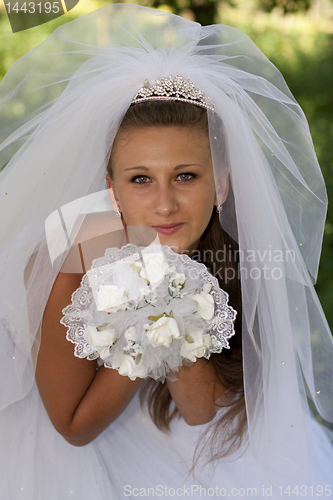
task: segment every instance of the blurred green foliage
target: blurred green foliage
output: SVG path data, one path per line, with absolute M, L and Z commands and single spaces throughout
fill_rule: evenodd
M 333 33 L 325 32 L 322 25 L 307 21 L 305 17 L 282 19 L 278 17 L 257 14 L 252 17 L 248 15 L 239 15 L 235 12 L 230 11 L 224 14 L 222 10 L 222 22 L 235 26 L 246 32 L 264 53 L 279 69 L 283 75 L 291 91 L 301 106 L 308 120 L 316 152 L 326 184 L 329 201 L 330 200 L 325 228 L 322 254 L 316 289 L 332 331 L 333 331 L 333 146 Z
M 52 33 L 57 27 L 73 19 L 78 16 L 69 13 L 45 24 L 23 31 L 15 33 L 12 32 L 6 12 L 4 10 L 0 10 L 0 81 L 11 64 L 24 54 L 44 41 L 48 35 Z
M 156 8 L 160 7 L 162 5 L 166 5 L 170 7 L 173 13 L 180 15 L 184 10 L 189 10 L 193 15 L 193 19 L 203 25 L 207 25 L 212 24 L 216 21 L 218 10 L 218 0 L 208 0 L 204 1 L 200 0 L 154 0 L 151 5 Z
M 169 7 L 172 12 L 178 15 L 186 14 L 190 14 L 190 16 L 193 20 L 198 22 L 202 25 L 208 25 L 216 23 L 218 20 L 218 12 L 221 5 L 226 4 L 234 6 L 233 0 L 154 0 L 149 4 L 156 8 L 163 6 Z
M 321 16 L 321 20 L 314 16 L 296 15 L 278 16 L 261 12 L 265 2 L 268 11 L 277 4 L 282 14 L 286 0 L 207 0 L 155 0 L 155 6 L 184 15 L 205 24 L 211 23 L 212 16 L 216 21 L 232 25 L 241 29 L 249 35 L 264 53 L 281 71 L 292 92 L 302 107 L 308 119 L 316 151 L 326 183 L 329 199 L 333 201 L 333 32 L 333 15 L 328 27 L 327 15 Z M 78 7 L 85 2 L 86 8 L 88 0 L 81 0 L 80 4 L 68 14 L 48 23 L 29 30 L 13 34 L 5 13 L 0 10 L 0 78 L 4 75 L 11 63 L 23 54 L 40 43 L 58 26 L 83 13 Z M 329 206 L 325 230 L 323 250 L 317 286 L 317 290 L 328 320 L 333 330 L 333 202 Z M 90 4 L 90 11 L 103 4 Z M 151 0 L 143 0 L 141 4 L 152 5 Z M 301 0 L 293 0 L 289 5 L 298 3 L 300 6 Z M 332 6 L 328 0 L 322 0 L 326 4 Z M 304 8 L 309 1 L 303 0 Z
M 310 8 L 311 4 L 311 0 L 258 0 L 258 4 L 262 10 L 266 12 L 270 12 L 276 8 L 282 8 L 284 14 L 297 12 L 302 11 L 306 11 Z

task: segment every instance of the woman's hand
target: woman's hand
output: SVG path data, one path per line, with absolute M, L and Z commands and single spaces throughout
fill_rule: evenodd
M 77 446 L 82 446 L 92 441 L 120 415 L 131 401 L 140 386 L 142 379 L 131 381 L 128 377 L 122 376 L 115 370 L 103 367 L 96 371 L 96 362 L 78 358 L 74 356 L 74 345 L 66 339 L 66 327 L 59 323 L 63 315 L 61 310 L 71 302 L 71 295 L 80 285 L 82 275 L 60 273 L 55 282 L 44 313 L 41 342 L 36 369 L 36 379 L 41 397 L 50 418 L 57 431 L 70 443 Z
M 188 425 L 198 425 L 206 423 L 213 419 L 219 407 L 215 403 L 226 390 L 224 386 L 217 380 L 213 364 L 208 360 L 204 358 L 199 358 L 190 367 L 182 366 L 176 374 L 177 379 L 174 383 L 167 379 L 167 384 L 172 397 L 180 413 Z

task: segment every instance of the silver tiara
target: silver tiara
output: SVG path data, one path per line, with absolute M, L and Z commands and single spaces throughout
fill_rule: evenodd
M 156 80 L 156 85 L 150 85 L 147 79 L 144 85 L 136 94 L 132 101 L 132 104 L 149 101 L 163 100 L 164 101 L 179 101 L 193 104 L 210 110 L 215 111 L 215 106 L 214 102 L 210 97 L 206 97 L 202 91 L 195 87 L 188 77 L 185 79 L 179 74 L 173 78 L 171 75 L 167 78 L 163 76 L 160 80 Z

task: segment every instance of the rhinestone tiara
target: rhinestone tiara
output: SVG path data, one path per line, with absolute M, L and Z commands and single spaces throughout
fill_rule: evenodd
M 139 89 L 132 101 L 132 104 L 149 101 L 163 100 L 164 101 L 179 101 L 193 104 L 210 110 L 215 111 L 215 106 L 214 102 L 210 97 L 206 97 L 202 91 L 195 87 L 189 78 L 183 79 L 182 75 L 179 74 L 173 78 L 171 74 L 169 77 L 163 77 L 159 80 L 156 80 L 156 85 L 150 85 L 147 79 L 144 86 Z

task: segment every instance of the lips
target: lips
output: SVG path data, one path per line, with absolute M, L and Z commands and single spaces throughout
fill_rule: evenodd
M 152 226 L 159 234 L 170 235 L 174 234 L 180 230 L 183 227 L 184 223 L 176 223 L 172 224 L 165 224 L 157 226 Z

